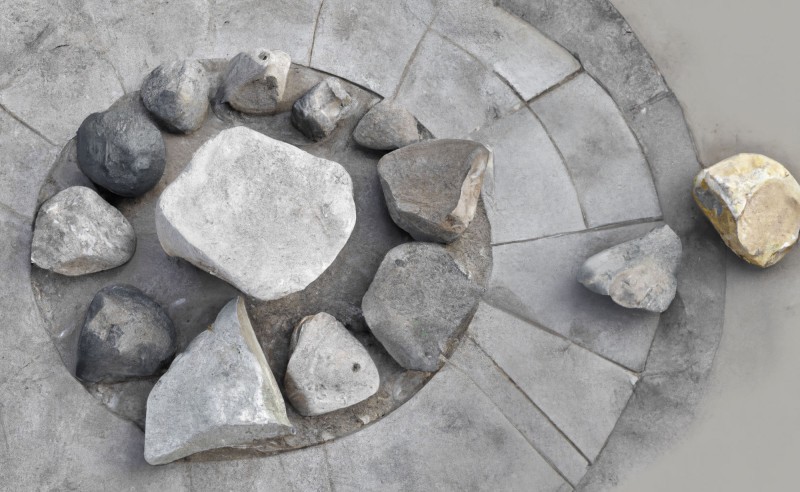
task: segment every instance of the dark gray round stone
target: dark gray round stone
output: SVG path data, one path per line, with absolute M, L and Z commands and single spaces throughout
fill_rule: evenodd
M 83 173 L 96 184 L 120 196 L 131 197 L 140 196 L 155 186 L 163 174 L 165 168 L 166 156 L 165 145 L 160 131 L 150 120 L 137 92 L 127 95 L 103 113 L 94 113 L 88 116 L 81 125 L 77 133 L 77 155 L 78 165 Z

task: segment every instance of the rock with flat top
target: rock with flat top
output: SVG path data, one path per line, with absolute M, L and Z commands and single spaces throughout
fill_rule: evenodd
M 362 118 L 353 133 L 353 137 L 358 144 L 364 147 L 376 150 L 394 150 L 418 142 L 422 139 L 419 122 L 409 111 L 390 101 L 385 100 L 373 106 Z
M 64 275 L 73 276 L 89 274 L 117 267 L 125 263 L 133 256 L 136 246 L 136 238 L 133 227 L 123 215 L 99 196 L 96 192 L 86 187 L 74 186 L 61 191 L 43 203 L 38 211 L 35 223 L 31 251 L 31 261 L 39 267 Z
M 407 146 L 386 155 L 379 161 L 378 170 L 384 194 L 391 216 L 395 223 L 419 241 L 447 243 L 455 241 L 468 227 L 475 214 L 486 169 L 492 164 L 492 152 L 481 144 L 473 141 L 444 139 L 427 141 Z
M 765 268 L 773 265 L 780 261 L 797 242 L 800 229 L 800 185 L 783 165 L 765 156 L 756 154 L 740 154 L 701 171 L 694 180 L 693 194 L 696 202 L 719 233 L 726 245 L 740 257 L 750 263 Z
M 352 180 L 346 170 L 337 163 L 314 156 L 295 147 L 244 127 L 236 127 L 222 132 L 198 149 L 187 167 L 163 192 L 156 207 L 156 227 L 159 240 L 167 254 L 180 257 L 230 283 L 243 292 L 260 300 L 273 300 L 304 289 L 329 267 L 346 243 L 355 225 L 356 217 Z
M 318 415 L 330 412 L 356 404 L 375 394 L 379 390 L 380 380 L 378 370 L 366 349 L 343 325 L 332 316 L 324 312 L 303 319 L 294 330 L 291 342 L 291 355 L 285 377 L 285 385 L 287 396 L 292 405 L 301 415 L 308 416 Z
M 168 463 L 198 452 L 223 447 L 242 446 L 288 434 L 292 428 L 287 416 L 283 398 L 249 320 L 243 299 L 239 297 L 230 301 L 220 312 L 211 328 L 197 336 L 184 351 L 176 357 L 169 369 L 159 380 L 150 393 L 147 402 L 144 455 L 147 462 L 154 465 Z
M 336 127 L 339 121 L 354 108 L 355 102 L 339 80 L 331 77 L 324 80 L 315 86 L 293 104 L 291 115 L 291 123 L 308 138 L 315 141 L 319 141 L 328 137 Z
M 142 84 L 141 97 L 144 105 L 169 131 L 177 133 L 190 133 L 198 129 L 204 123 L 209 107 L 209 95 L 210 85 L 203 66 L 197 60 L 172 61 L 159 66 L 150 73 Z
M 624 307 L 639 309 L 657 313 L 666 311 L 676 295 L 677 287 L 677 275 L 682 253 L 682 245 L 680 239 L 669 226 L 665 225 L 653 230 L 645 236 L 618 245 L 603 251 L 589 258 L 581 267 L 578 274 L 578 281 L 594 292 L 611 297 L 613 301 Z
M 277 110 L 278 104 L 282 101 L 291 64 L 291 57 L 286 53 L 279 50 L 261 50 L 254 52 L 241 52 L 229 62 L 220 91 L 220 102 L 227 102 L 235 109 L 244 113 L 263 115 L 272 114 Z

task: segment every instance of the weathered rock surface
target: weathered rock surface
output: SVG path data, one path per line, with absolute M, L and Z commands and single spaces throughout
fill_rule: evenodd
M 353 405 L 370 397 L 378 391 L 380 384 L 380 378 L 378 370 L 366 349 L 342 324 L 329 314 L 323 312 L 303 319 L 296 327 L 291 342 L 292 353 L 287 369 L 285 379 L 286 394 L 293 407 L 303 416 L 320 415 Z
M 641 309 L 652 312 L 659 313 L 666 311 L 676 295 L 677 283 L 676 275 L 680 264 L 682 249 L 681 240 L 669 226 L 665 225 L 655 229 L 643 237 L 626 242 L 605 250 L 589 258 L 582 266 L 578 274 L 578 281 L 594 292 L 610 296 L 614 302 L 624 307 Z
M 90 384 L 86 386 L 89 393 L 101 402 L 112 412 L 121 417 L 132 421 L 141 429 L 145 428 L 146 410 L 146 403 L 150 392 L 157 381 L 157 377 L 147 379 L 139 379 L 115 383 L 100 383 Z
M 295 102 L 292 108 L 291 119 L 292 124 L 311 140 L 318 141 L 325 139 L 335 129 L 337 124 L 352 108 L 354 101 L 338 79 L 332 78 L 327 78 L 315 86 L 307 93 Z
M 92 273 L 117 267 L 125 263 L 133 256 L 136 246 L 136 237 L 133 227 L 121 213 L 105 201 L 94 191 L 85 187 L 75 186 L 66 189 L 55 195 L 43 203 L 38 212 L 35 223 L 31 251 L 31 262 L 40 267 L 64 275 L 76 276 Z
M 91 114 L 83 122 L 77 131 L 77 154 L 79 167 L 94 183 L 120 196 L 133 197 L 141 195 L 155 186 L 163 174 L 165 167 L 165 145 L 161 133 L 149 118 L 138 93 L 132 93 L 124 97 L 104 112 Z
M 727 246 L 739 256 L 750 263 L 765 268 L 779 262 L 797 242 L 800 229 L 800 185 L 783 165 L 765 156 L 756 154 L 740 154 L 701 171 L 695 179 L 693 193 L 696 202 L 719 233 Z
M 180 133 L 189 133 L 194 131 L 202 125 L 206 117 L 209 107 L 209 95 L 210 85 L 204 69 L 200 63 L 195 60 L 183 60 L 170 62 L 159 66 L 150 73 L 142 84 L 141 96 L 144 106 L 170 131 Z
M 275 112 L 283 97 L 291 64 L 291 57 L 286 53 L 279 50 L 262 50 L 257 52 L 249 53 L 244 52 L 240 53 L 230 61 L 220 88 L 220 102 L 227 102 L 235 109 L 244 113 L 257 114 L 271 114 Z
M 457 264 L 442 245 L 427 243 L 406 243 L 393 249 L 387 254 L 362 302 L 362 309 L 370 330 L 397 362 L 408 370 L 435 371 L 440 367 L 439 356 L 447 352 L 454 338 L 474 309 L 483 290 L 465 274 L 463 267 Z
M 182 354 L 176 357 L 166 374 L 159 380 L 148 397 L 145 433 L 145 458 L 149 464 L 164 464 L 201 451 L 223 447 L 246 445 L 257 441 L 277 437 L 291 432 L 291 425 L 287 417 L 283 398 L 249 321 L 243 299 L 239 297 L 230 301 L 220 312 L 211 328 L 197 336 Z
M 486 169 L 492 163 L 492 152 L 480 143 L 463 140 L 431 140 L 404 147 L 385 156 L 379 161 L 378 170 L 386 201 L 392 218 L 396 224 L 411 234 L 416 240 L 447 243 L 454 241 L 464 232 L 474 217 Z
M 244 127 L 238 127 L 222 132 L 199 149 L 181 175 L 163 191 L 156 208 L 156 227 L 160 244 L 169 255 L 180 257 L 229 282 L 247 294 L 262 300 L 272 300 L 303 289 L 329 267 L 346 243 L 355 225 L 356 215 L 351 178 L 342 166 L 337 163 L 313 156 L 297 148 Z
M 137 288 L 127 285 L 113 285 L 101 289 L 94 297 L 88 309 L 80 335 L 76 374 L 78 378 L 90 382 L 117 382 L 132 378 L 152 376 L 165 366 L 176 350 L 176 333 L 173 323 L 158 304 Z
M 364 147 L 377 150 L 394 150 L 417 142 L 422 140 L 419 123 L 409 111 L 390 101 L 384 100 L 371 108 L 362 118 L 354 131 L 353 136 L 357 143 Z

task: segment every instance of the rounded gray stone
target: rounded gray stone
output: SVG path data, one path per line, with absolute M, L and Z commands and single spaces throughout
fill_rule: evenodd
M 117 267 L 127 262 L 133 255 L 136 248 L 136 236 L 133 228 L 126 218 L 91 189 L 80 186 L 73 186 L 58 193 L 42 204 L 36 218 L 31 249 L 31 262 L 42 268 L 64 275 L 73 276 L 89 274 Z
M 464 267 L 458 264 L 442 245 L 412 242 L 401 245 L 391 250 L 384 259 L 361 304 L 364 316 L 371 331 L 393 358 L 405 369 L 423 371 L 436 371 L 440 365 L 440 355 L 448 353 L 451 344 L 475 309 L 483 289 L 469 278 Z
M 315 141 L 319 141 L 328 137 L 336 127 L 339 121 L 351 111 L 356 103 L 354 101 L 338 79 L 329 77 L 318 84 L 294 103 L 292 107 L 291 118 L 292 124 L 308 138 Z
M 203 67 L 198 61 L 192 60 L 170 62 L 159 66 L 150 73 L 142 84 L 141 96 L 144 106 L 168 129 L 172 132 L 181 133 L 189 133 L 195 131 L 203 124 L 209 109 L 209 94 L 210 86 L 208 78 Z
M 361 146 L 376 150 L 394 150 L 417 142 L 422 140 L 419 123 L 410 112 L 388 100 L 384 100 L 371 108 L 360 120 L 353 134 L 355 141 Z
M 228 103 L 235 109 L 244 113 L 265 115 L 277 112 L 286 88 L 288 75 L 291 64 L 291 57 L 286 53 L 279 50 L 261 50 L 253 53 L 241 52 L 229 62 L 220 91 L 221 95 L 220 100 Z
M 79 339 L 79 349 L 76 374 L 78 378 L 88 382 L 116 382 L 134 378 L 151 376 L 157 373 L 172 357 L 176 349 L 176 332 L 172 322 L 160 306 L 136 287 L 125 285 L 112 285 L 104 288 L 97 293 L 89 306 Z

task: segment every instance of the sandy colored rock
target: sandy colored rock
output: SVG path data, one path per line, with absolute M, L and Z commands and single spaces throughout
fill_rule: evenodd
M 279 50 L 262 50 L 252 53 L 242 52 L 231 60 L 224 76 L 224 81 L 220 89 L 222 102 L 227 102 L 235 109 L 242 112 L 252 114 L 271 114 L 275 112 L 282 99 L 286 87 L 288 74 L 291 64 L 291 57 L 286 53 Z
M 694 180 L 693 194 L 696 202 L 719 233 L 727 246 L 739 256 L 750 263 L 765 268 L 773 265 L 782 259 L 797 242 L 800 229 L 800 185 L 783 165 L 765 156 L 756 154 L 740 154 L 701 171 Z

